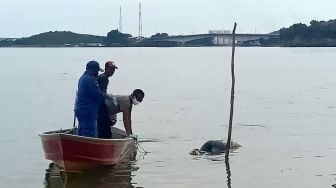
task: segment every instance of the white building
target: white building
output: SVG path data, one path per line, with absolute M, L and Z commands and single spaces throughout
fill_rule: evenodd
M 232 33 L 231 30 L 209 30 L 208 33 L 211 34 L 231 34 Z

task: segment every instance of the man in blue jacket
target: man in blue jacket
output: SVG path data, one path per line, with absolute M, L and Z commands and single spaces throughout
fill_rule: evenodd
M 79 80 L 78 84 L 78 88 L 76 101 L 75 106 L 75 113 L 78 120 L 79 124 L 78 134 L 81 136 L 96 137 L 97 133 L 97 121 L 98 109 L 99 105 L 104 98 L 104 97 L 98 86 L 97 80 L 98 72 L 102 70 L 99 66 L 99 63 L 95 61 L 89 61 L 86 65 L 86 70 Z

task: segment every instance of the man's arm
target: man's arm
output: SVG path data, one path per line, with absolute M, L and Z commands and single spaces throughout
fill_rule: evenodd
M 107 92 L 108 81 L 109 82 L 108 78 L 104 77 L 100 75 L 97 79 L 99 87 L 101 91 L 105 96 Z
M 124 127 L 126 131 L 127 135 L 133 134 L 131 124 L 131 109 L 130 109 L 126 111 L 123 111 L 123 119 Z
M 90 78 L 87 82 L 87 87 L 89 88 L 88 90 L 90 94 L 90 95 L 94 100 L 99 101 L 103 100 L 104 99 L 104 95 L 103 94 L 100 90 L 98 86 L 97 80 L 93 78 Z

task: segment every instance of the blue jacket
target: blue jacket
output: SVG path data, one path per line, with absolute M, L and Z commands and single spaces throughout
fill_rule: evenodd
M 75 109 L 76 115 L 83 116 L 85 116 L 93 118 L 97 118 L 98 114 L 98 109 L 99 105 L 104 98 L 103 95 L 98 86 L 97 79 L 94 75 L 87 71 L 85 71 L 83 75 L 80 78 L 78 84 L 77 99 L 76 97 Z

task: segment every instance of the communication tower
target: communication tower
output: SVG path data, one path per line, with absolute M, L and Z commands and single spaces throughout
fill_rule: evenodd
M 142 38 L 143 37 L 142 34 L 142 22 L 141 7 L 141 1 L 139 4 L 139 31 L 138 38 Z
M 121 7 L 120 5 L 119 18 L 119 32 L 122 32 L 122 12 Z

